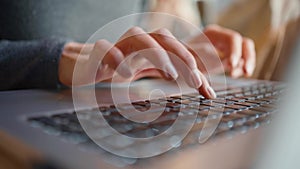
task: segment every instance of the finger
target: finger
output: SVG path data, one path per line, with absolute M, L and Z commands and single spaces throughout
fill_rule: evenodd
M 255 68 L 256 60 L 255 46 L 253 40 L 252 40 L 248 38 L 244 38 L 243 41 L 242 50 L 242 56 L 245 62 L 244 65 L 243 69 L 245 73 L 246 77 L 248 77 L 252 76 L 253 73 Z
M 195 58 L 194 57 L 185 46 L 181 43 L 173 36 L 171 32 L 166 29 L 159 29 L 149 34 L 165 49 L 165 50 L 173 54 L 172 56 L 178 57 L 183 63 L 184 64 L 178 64 L 177 67 L 175 63 L 176 68 L 182 73 L 185 80 L 191 87 L 198 88 L 200 87 L 202 83 L 201 80 L 200 75 Z M 174 62 L 171 56 L 171 60 Z
M 243 71 L 244 63 L 244 59 L 241 59 L 238 64 L 238 66 L 233 69 L 232 70 L 230 73 L 231 77 L 236 78 L 240 77 L 244 75 L 244 69 Z
M 126 55 L 128 55 L 134 52 L 139 52 L 139 55 L 142 56 L 148 60 L 153 64 L 159 69 L 163 70 L 165 72 L 169 73 L 172 77 L 174 79 L 178 78 L 178 74 L 168 55 L 164 49 L 160 46 L 160 44 L 147 33 L 142 30 L 142 29 L 138 27 L 134 27 L 130 29 L 121 37 L 121 40 L 117 42 L 116 46 Z
M 118 70 L 117 71 L 121 76 L 125 77 L 129 77 L 133 74 L 130 71 L 129 67 L 122 61 L 124 61 L 124 57 L 121 51 L 112 44 L 109 42 L 105 40 L 100 40 L 95 43 L 95 44 L 90 56 L 90 60 L 89 61 L 91 69 L 95 70 L 99 68 L 99 62 L 101 62 L 100 64 L 105 65 L 107 65 L 114 70 Z
M 227 32 L 226 32 L 228 36 L 229 42 L 229 54 L 230 52 L 229 61 L 230 61 L 229 63 L 231 68 L 234 68 L 238 66 L 238 63 L 241 58 L 242 54 L 242 36 L 237 33 L 229 31 Z
M 212 26 L 208 26 L 206 30 L 204 32 L 212 42 L 214 45 L 215 46 L 221 46 L 226 52 L 227 57 L 229 57 L 229 64 L 231 68 L 235 68 L 237 66 L 240 59 L 242 55 L 242 44 L 243 40 L 241 35 L 238 33 L 234 31 L 224 28 L 219 27 L 219 26 L 214 25 Z
M 198 88 L 199 93 L 200 93 L 206 98 L 213 99 L 217 97 L 216 93 L 215 92 L 208 82 L 205 76 L 201 73 L 201 77 L 200 75 L 202 81 L 202 85 Z

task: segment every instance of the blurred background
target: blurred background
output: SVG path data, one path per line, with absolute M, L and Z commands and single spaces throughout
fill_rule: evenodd
M 287 63 L 290 59 L 291 53 L 295 47 L 297 37 L 300 37 L 300 21 L 299 17 L 300 13 L 300 0 L 154 0 L 145 6 L 149 12 L 166 12 L 180 17 L 195 25 L 199 25 L 203 27 L 210 24 L 217 24 L 238 31 L 244 36 L 248 37 L 254 40 L 256 46 L 257 58 L 256 69 L 253 78 L 269 80 L 283 80 L 287 65 Z M 159 18 L 152 18 L 151 24 L 154 25 L 159 22 Z M 173 29 L 171 25 L 169 29 Z

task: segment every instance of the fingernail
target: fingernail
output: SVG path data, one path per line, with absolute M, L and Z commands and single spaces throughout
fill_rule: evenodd
M 239 60 L 237 59 L 233 59 L 232 62 L 232 68 L 234 68 L 238 66 L 238 64 Z M 232 58 L 236 58 L 238 57 L 234 57 Z
M 124 63 L 121 63 L 120 66 L 119 71 L 120 69 L 120 73 L 123 77 L 127 78 L 130 78 L 132 75 L 132 73 L 128 65 Z
M 200 71 L 198 69 L 194 69 L 193 71 L 192 69 L 191 77 L 191 81 L 193 84 L 195 88 L 199 88 L 202 84 L 201 78 L 200 75 Z
M 252 76 L 253 72 L 253 69 L 251 65 L 248 65 L 246 68 L 247 74 L 248 76 Z
M 208 88 L 207 86 L 207 91 L 208 91 L 211 98 L 216 98 L 217 96 L 214 90 L 209 86 Z
M 178 78 L 178 74 L 174 66 L 170 63 L 169 63 L 165 65 L 165 70 L 164 68 L 165 73 L 169 73 L 173 79 L 177 79 Z
M 239 74 L 239 70 L 236 68 L 232 70 L 230 74 L 231 77 L 234 78 L 238 78 Z

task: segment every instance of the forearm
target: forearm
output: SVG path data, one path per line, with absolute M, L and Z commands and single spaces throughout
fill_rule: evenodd
M 0 90 L 20 89 L 31 88 L 56 88 L 59 83 L 58 78 L 58 65 L 62 50 L 66 40 L 52 38 L 52 39 L 37 40 L 27 41 L 8 41 L 4 40 L 0 41 Z

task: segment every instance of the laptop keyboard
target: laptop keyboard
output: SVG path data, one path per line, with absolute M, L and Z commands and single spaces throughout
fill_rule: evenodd
M 100 111 L 108 123 L 118 132 L 131 137 L 142 138 L 159 135 L 169 128 L 174 122 L 178 116 L 182 116 L 188 119 L 191 114 L 197 114 L 197 118 L 190 132 L 180 144 L 174 145 L 175 148 L 198 143 L 197 137 L 203 126 L 205 120 L 210 118 L 213 119 L 215 114 L 223 114 L 220 122 L 214 132 L 213 137 L 224 135 L 230 135 L 233 131 L 242 133 L 246 132 L 250 129 L 256 128 L 265 123 L 269 122 L 270 116 L 277 111 L 276 106 L 279 101 L 279 97 L 283 90 L 282 84 L 262 82 L 249 86 L 228 88 L 225 90 L 216 91 L 219 97 L 215 99 L 206 99 L 197 93 L 184 94 L 180 96 L 173 96 L 157 99 L 132 102 L 133 107 L 141 112 L 148 110 L 151 106 L 151 110 L 159 112 L 163 112 L 160 117 L 148 123 L 137 123 L 129 120 L 121 115 L 118 110 L 114 105 L 108 106 L 104 106 L 83 110 L 80 112 L 67 112 L 49 115 L 36 116 L 28 118 L 28 122 L 34 127 L 39 128 L 49 134 L 57 136 L 69 142 L 76 144 L 85 150 L 92 150 L 97 147 L 93 141 L 88 137 L 79 122 L 78 117 L 89 120 L 92 125 L 104 132 L 106 131 L 105 126 L 92 119 Z M 134 146 L 134 143 L 124 144 L 110 138 L 110 133 L 100 135 L 104 141 L 109 141 L 120 148 Z M 123 109 L 130 113 L 129 105 L 124 104 L 117 108 Z

